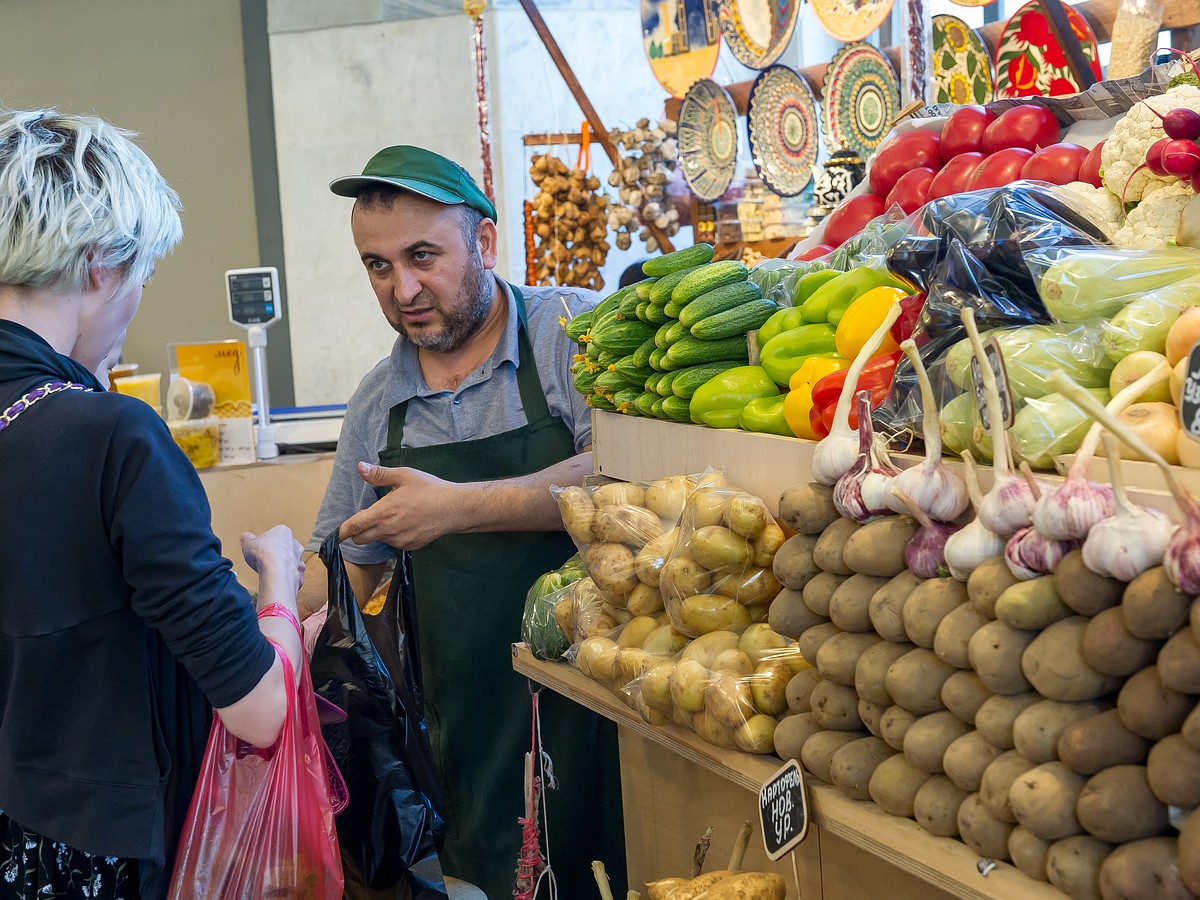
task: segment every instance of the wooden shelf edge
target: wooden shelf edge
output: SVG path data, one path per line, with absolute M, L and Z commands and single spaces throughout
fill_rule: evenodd
M 985 877 L 980 875 L 975 853 L 959 841 L 930 835 L 912 821 L 887 815 L 868 802 L 850 800 L 830 786 L 814 783 L 809 786 L 810 809 L 817 827 L 888 861 L 926 881 L 959 896 L 987 900 L 1062 900 L 1063 895 L 1051 886 L 1031 880 L 1006 863 L 1000 863 Z M 525 644 L 513 644 L 513 667 L 516 672 L 669 749 L 755 794 L 781 763 L 775 756 L 759 756 L 712 746 L 679 726 L 650 726 L 612 694 L 565 663 L 552 663 L 536 659 Z

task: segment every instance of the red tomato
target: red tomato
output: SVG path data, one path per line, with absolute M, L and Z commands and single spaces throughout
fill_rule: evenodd
M 1058 143 L 1037 151 L 1024 165 L 1021 172 L 1021 178 L 1040 180 L 1056 184 L 1066 184 L 1078 180 L 1079 171 L 1089 152 L 1085 147 L 1071 143 Z
M 885 200 L 885 206 L 889 208 L 894 205 L 899 205 L 906 215 L 910 215 L 925 204 L 930 184 L 937 174 L 934 169 L 926 167 L 920 167 L 908 171 L 897 180 L 895 185 Z
M 827 244 L 818 244 L 795 258 L 800 261 L 806 261 L 816 259 L 829 253 L 836 249 L 836 248 Z
M 949 116 L 942 130 L 940 152 L 943 163 L 963 153 L 976 152 L 982 150 L 984 130 L 996 119 L 996 114 L 981 106 L 973 105 L 965 105 Z
M 1092 185 L 1096 187 L 1102 187 L 1103 183 L 1100 177 L 1101 153 L 1105 141 L 1100 141 L 1088 154 L 1079 169 L 1078 180 Z
M 1011 147 L 992 154 L 982 161 L 969 183 L 968 190 L 978 190 L 1003 186 L 1020 178 L 1023 166 L 1033 155 L 1033 151 L 1023 148 Z
M 886 209 L 883 198 L 872 194 L 863 194 L 849 198 L 830 214 L 825 223 L 823 243 L 836 247 L 860 232 L 867 223 L 883 213 Z
M 982 150 L 989 155 L 1007 148 L 1021 147 L 1032 151 L 1055 144 L 1059 139 L 1060 126 L 1057 119 L 1049 109 L 1036 103 L 1026 103 L 1004 112 L 985 129 Z
M 941 167 L 940 143 L 942 139 L 934 132 L 923 130 L 914 130 L 896 136 L 886 142 L 876 153 L 873 159 L 869 176 L 869 186 L 872 192 L 884 198 L 888 195 L 901 175 L 915 168 L 928 167 L 935 170 Z
M 954 157 L 937 173 L 929 187 L 926 198 L 926 202 L 966 191 L 973 175 L 985 158 L 982 152 L 964 152 Z

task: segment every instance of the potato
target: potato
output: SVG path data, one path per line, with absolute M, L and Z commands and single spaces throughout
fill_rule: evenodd
M 811 709 L 810 699 L 812 691 L 820 680 L 820 675 L 817 669 L 811 668 L 794 674 L 787 684 L 785 694 L 789 710 L 794 713 L 810 713 Z
M 592 499 L 584 488 L 577 486 L 569 486 L 558 492 L 557 499 L 564 526 L 577 545 L 581 546 L 589 544 L 593 541 L 592 527 L 596 509 Z
M 961 805 L 969 795 L 952 783 L 945 775 L 933 775 L 921 787 L 914 798 L 914 816 L 919 825 L 930 834 L 946 837 L 957 837 L 959 832 L 958 817 Z
M 971 794 L 964 799 L 958 809 L 957 820 L 958 832 L 960 839 L 977 854 L 982 857 L 995 860 L 1009 861 L 1008 838 L 1014 826 L 1008 822 L 995 817 L 984 803 L 980 794 Z
M 1038 702 L 1042 698 L 1035 692 L 1027 692 L 1022 694 L 1012 695 L 994 695 L 982 704 L 976 714 L 975 725 L 984 737 L 995 746 L 1005 750 L 1014 749 L 1014 723 L 1020 714 Z
M 1181 733 L 1184 738 L 1193 749 L 1200 750 L 1200 704 L 1187 716 L 1181 729 Z
M 720 524 L 724 519 L 725 510 L 730 494 L 725 491 L 708 487 L 697 487 L 689 496 L 681 522 L 686 522 L 690 528 L 695 529 Z
M 673 553 L 672 557 L 665 563 L 660 573 L 659 587 L 664 600 L 670 603 L 680 603 L 686 597 L 701 593 L 710 589 L 712 582 L 711 574 L 696 561 L 687 555 Z
M 854 676 L 854 684 L 856 691 L 861 698 L 875 704 L 890 706 L 893 700 L 885 685 L 886 673 L 891 664 L 914 648 L 912 644 L 900 644 L 887 641 L 880 641 L 864 649 L 857 660 Z
M 927 579 L 915 589 L 905 602 L 902 613 L 905 631 L 909 639 L 919 647 L 932 648 L 937 629 L 942 619 L 968 599 L 964 584 L 950 578 Z
M 1046 869 L 1050 882 L 1073 900 L 1101 900 L 1099 889 L 1099 872 L 1102 864 L 1112 850 L 1111 846 L 1087 834 L 1070 837 L 1054 843 L 1047 854 Z
M 713 672 L 713 680 L 708 683 L 705 690 L 704 710 L 729 729 L 735 730 L 755 713 L 752 694 L 747 679 L 729 672 Z
M 754 714 L 733 732 L 734 742 L 737 747 L 745 752 L 760 754 L 769 754 L 774 752 L 774 745 L 773 736 L 777 726 L 777 721 L 773 716 L 762 714 Z
M 1055 622 L 1072 615 L 1073 611 L 1059 598 L 1053 575 L 1047 575 L 1020 582 L 1007 587 L 997 600 L 994 609 L 996 618 L 1014 628 L 1022 630 L 1040 630 Z
M 678 539 L 679 529 L 673 528 L 647 542 L 635 556 L 635 573 L 643 585 L 656 589 L 659 585 L 661 572 L 672 552 Z
M 889 667 L 885 676 L 885 688 L 897 704 L 917 715 L 922 715 L 938 711 L 944 708 L 941 698 L 942 686 L 954 671 L 953 667 L 937 658 L 933 651 L 925 648 L 917 648 L 901 657 Z
M 1141 840 L 1115 848 L 1100 867 L 1099 881 L 1102 900 L 1190 900 L 1194 895 L 1184 884 L 1178 862 L 1177 840 L 1172 837 L 1156 837 Z
M 1138 763 L 1146 759 L 1150 744 L 1143 738 L 1130 731 L 1121 721 L 1118 710 L 1112 709 L 1067 726 L 1060 735 L 1057 748 L 1059 758 L 1073 771 L 1082 775 L 1091 775 L 1113 766 Z
M 689 712 L 698 712 L 704 709 L 706 689 L 716 676 L 698 661 L 685 659 L 678 662 L 670 676 L 670 695 L 673 703 L 677 708 Z
M 1034 835 L 1018 825 L 1009 835 L 1007 845 L 1013 864 L 1025 875 L 1038 881 L 1048 881 L 1046 862 L 1051 843 Z
M 874 704 L 860 698 L 857 709 L 867 731 L 873 736 L 882 737 L 882 731 L 881 727 L 882 717 L 889 707 L 878 704 Z
M 808 663 L 815 667 L 818 652 L 823 643 L 831 637 L 842 632 L 837 626 L 830 622 L 815 626 L 807 630 L 798 638 L 798 642 L 801 654 Z
M 1181 877 L 1187 887 L 1194 892 L 1200 892 L 1200 813 L 1194 810 L 1188 815 L 1181 829 L 1178 839 L 1178 849 L 1179 865 Z
M 934 637 L 933 648 L 938 657 L 958 669 L 969 669 L 968 645 L 971 636 L 988 621 L 971 604 L 964 602 L 945 616 L 938 625 Z
M 635 617 L 656 617 L 664 608 L 662 596 L 659 590 L 644 583 L 639 583 L 630 593 L 626 599 L 626 609 Z
M 911 764 L 901 753 L 896 753 L 879 763 L 872 774 L 868 787 L 870 798 L 885 812 L 891 815 L 912 818 L 914 814 L 914 802 L 919 789 L 933 776 Z
M 1052 841 L 1072 836 L 1083 830 L 1075 814 L 1076 802 L 1085 783 L 1084 777 L 1072 772 L 1060 762 L 1047 762 L 1021 774 L 1013 782 L 1009 791 L 1008 803 L 1019 824 L 1033 835 L 1046 841 Z
M 805 603 L 801 592 L 784 587 L 771 603 L 767 621 L 776 632 L 796 639 L 807 629 L 830 620 L 813 612 Z
M 979 792 L 984 771 L 1003 751 L 993 746 L 977 731 L 971 731 L 952 742 L 946 749 L 942 763 L 946 775 L 956 786 L 969 793 Z
M 644 676 L 661 662 L 661 658 L 635 647 L 619 647 L 616 668 L 616 687 L 622 692 L 626 692 L 639 683 Z
M 869 613 L 870 602 L 874 594 L 887 583 L 888 579 L 859 574 L 848 577 L 835 591 L 829 603 L 829 616 L 836 625 L 848 632 L 872 632 L 872 625 Z
M 594 680 L 604 683 L 611 683 L 615 680 L 619 649 L 615 642 L 607 637 L 595 636 L 582 641 L 577 652 L 576 665 L 582 673 Z
M 1103 701 L 1072 703 L 1049 700 L 1041 700 L 1024 709 L 1017 715 L 1012 727 L 1013 748 L 1036 765 L 1058 759 L 1057 744 L 1062 733 L 1068 726 L 1111 708 L 1111 704 Z
M 733 631 L 717 631 L 699 636 L 686 645 L 683 649 L 681 660 L 694 660 L 700 663 L 706 668 L 712 669 L 718 656 L 726 651 L 738 649 L 740 641 L 740 635 Z
M 902 611 L 908 598 L 923 581 L 910 571 L 906 570 L 893 578 L 872 596 L 869 607 L 869 616 L 876 631 L 887 640 L 897 642 L 908 642 L 908 637 L 904 627 Z
M 687 552 L 701 567 L 711 572 L 730 567 L 742 567 L 749 563 L 751 555 L 750 547 L 745 538 L 720 525 L 711 525 L 696 529 L 687 542 Z
M 602 590 L 619 595 L 627 595 L 639 583 L 634 571 L 634 554 L 629 548 L 619 543 L 607 543 L 597 542 L 586 547 L 581 554 L 586 569 L 597 586 Z
M 726 507 L 723 523 L 734 533 L 748 539 L 752 539 L 763 533 L 769 524 L 774 524 L 773 518 L 762 500 L 749 494 L 737 494 L 730 499 Z
M 856 740 L 866 737 L 865 733 L 853 731 L 834 731 L 824 730 L 815 734 L 806 741 L 802 749 L 801 758 L 804 767 L 812 776 L 825 783 L 832 784 L 830 768 L 834 754 L 844 746 Z
M 672 707 L 672 703 L 670 691 L 671 677 L 677 662 L 668 660 L 657 664 L 648 670 L 642 678 L 640 684 L 641 694 L 644 700 L 650 707 L 669 714 Z
M 984 619 L 990 621 L 996 618 L 994 609 L 996 601 L 1006 588 L 1018 582 L 1008 568 L 1003 555 L 984 561 L 972 571 L 967 581 L 968 599 Z
M 880 735 L 894 750 L 902 751 L 904 737 L 908 729 L 919 717 L 898 706 L 891 706 L 885 712 L 879 721 Z
M 1050 625 L 1028 647 L 1022 657 L 1021 664 L 1023 673 L 1036 690 L 1049 699 L 1065 701 L 1081 701 L 1095 699 L 1120 687 L 1120 679 L 1099 673 L 1084 661 L 1083 654 L 1083 638 L 1089 620 L 1081 616 L 1073 616 Z
M 649 542 L 664 535 L 662 525 L 658 516 L 644 507 L 619 505 L 603 505 L 596 508 L 592 526 L 593 540 L 603 542 L 622 543 L 638 551 Z
M 853 687 L 858 660 L 865 651 L 882 640 L 878 635 L 872 632 L 862 633 L 843 632 L 832 636 L 822 644 L 817 653 L 816 664 L 823 677 L 838 684 Z
M 1176 589 L 1169 580 L 1163 567 L 1159 566 L 1142 573 L 1129 583 L 1123 594 L 1121 605 L 1125 627 L 1136 637 L 1152 640 L 1165 640 L 1186 623 L 1192 603 L 1191 598 Z
M 645 491 L 640 485 L 624 482 L 610 482 L 595 489 L 591 496 L 591 500 L 597 508 L 603 505 L 621 505 L 639 507 L 645 507 Z
M 747 606 L 771 604 L 780 591 L 782 586 L 769 568 L 752 566 L 743 570 L 735 570 L 715 580 L 713 590 L 735 599 Z
M 843 746 L 834 753 L 830 765 L 830 776 L 834 785 L 838 787 L 846 796 L 856 800 L 870 800 L 869 783 L 877 766 L 896 753 L 880 738 L 872 736 L 853 741 Z
M 575 627 L 575 636 L 581 641 L 587 638 L 610 635 L 621 623 L 616 614 L 617 610 L 605 603 L 580 603 L 577 596 L 574 615 Z
M 1021 666 L 1022 654 L 1038 635 L 1033 632 L 1020 631 L 998 621 L 990 621 L 973 634 L 968 644 L 968 655 L 971 666 L 979 675 L 985 686 L 997 694 L 1019 694 L 1030 690 L 1030 683 L 1023 673 Z
M 1121 602 L 1125 584 L 1115 579 L 1094 574 L 1084 563 L 1081 550 L 1074 550 L 1067 554 L 1055 568 L 1054 577 L 1059 596 L 1066 605 L 1079 615 L 1092 616 Z
M 1189 809 L 1200 805 L 1200 753 L 1193 749 L 1179 733 L 1163 738 L 1151 748 L 1146 765 L 1148 782 L 1152 792 L 1158 800 L 1166 805 Z
M 672 656 L 680 651 L 688 644 L 689 638 L 676 630 L 669 624 L 661 624 L 643 642 L 642 649 L 657 656 L 664 657 Z
M 810 580 L 820 573 L 820 568 L 814 558 L 815 539 L 811 536 L 797 534 L 787 539 L 776 552 L 772 564 L 772 571 L 778 581 L 785 587 L 801 591 Z
M 701 739 L 715 746 L 728 749 L 734 748 L 735 744 L 732 730 L 715 716 L 704 709 L 693 714 L 690 726 Z
M 1117 765 L 1104 770 L 1090 777 L 1080 793 L 1076 806 L 1076 811 L 1080 824 L 1091 834 L 1101 840 L 1112 843 L 1123 843 L 1163 833 L 1168 828 L 1168 814 L 1166 806 L 1156 799 L 1150 789 L 1145 767 L 1134 765 Z
M 749 656 L 755 668 L 784 648 L 789 644 L 789 640 L 773 630 L 769 624 L 763 623 L 749 625 L 743 632 L 739 638 L 738 647 Z
M 904 551 L 908 543 L 917 533 L 919 525 L 907 515 L 885 517 L 862 526 L 847 539 L 842 560 L 848 568 L 861 574 L 889 579 L 906 570 Z
M 677 521 L 681 516 L 686 504 L 688 494 L 691 488 L 687 476 L 677 475 L 657 479 L 646 487 L 644 495 L 644 506 L 663 519 Z
M 771 716 L 782 714 L 788 709 L 786 691 L 788 685 L 793 675 L 786 663 L 778 661 L 763 661 L 748 678 L 754 707 L 760 712 Z
M 679 608 L 679 618 L 683 631 L 698 635 L 729 628 L 742 628 L 751 624 L 751 619 L 746 607 L 734 600 L 719 594 L 694 594 L 684 599 Z
M 829 618 L 830 603 L 837 588 L 850 576 L 838 575 L 826 572 L 819 572 L 805 584 L 802 592 L 805 605 L 815 614 L 825 619 Z
M 1129 632 L 1124 623 L 1122 606 L 1115 606 L 1100 612 L 1089 620 L 1084 632 L 1083 651 L 1084 661 L 1095 670 L 1107 675 L 1126 677 L 1153 663 L 1159 652 L 1160 642 L 1137 638 Z
M 802 747 L 809 737 L 824 730 L 808 712 L 786 716 L 779 721 L 773 735 L 774 752 L 784 760 L 799 760 Z
M 1151 741 L 1155 741 L 1180 730 L 1188 715 L 1196 705 L 1196 697 L 1170 690 L 1163 685 L 1156 666 L 1149 666 L 1128 679 L 1118 695 L 1117 706 L 1122 723 L 1132 732 Z
M 784 900 L 787 890 L 784 877 L 776 873 L 752 872 L 742 872 L 730 876 L 720 881 L 709 891 L 702 896 L 707 900 Z
M 621 628 L 617 640 L 618 645 L 624 648 L 641 648 L 647 637 L 659 627 L 655 619 L 650 616 L 639 616 L 632 619 Z
M 784 663 L 789 669 L 792 675 L 812 668 L 801 654 L 798 642 L 790 640 L 786 645 L 780 648 L 770 650 L 764 657 L 764 661 Z M 753 624 L 767 624 L 757 622 Z
M 813 558 L 817 567 L 824 571 L 846 576 L 854 574 L 854 570 L 848 567 L 843 558 L 844 548 L 851 535 L 861 527 L 849 519 L 838 518 L 823 531 L 813 547 Z
M 787 537 L 784 531 L 772 520 L 761 533 L 750 541 L 752 553 L 752 564 L 758 567 L 770 569 L 773 565 L 773 561 L 775 556 Z
M 572 592 L 568 592 L 555 602 L 552 612 L 556 625 L 571 644 L 576 643 L 574 605 Z
M 946 708 L 963 721 L 973 725 L 979 708 L 989 698 L 995 695 L 982 682 L 977 673 L 972 670 L 967 669 L 954 672 L 942 686 L 941 699 Z
M 983 773 L 979 794 L 980 800 L 992 816 L 1001 821 L 1015 823 L 1016 819 L 1009 802 L 1009 792 L 1014 781 L 1023 774 L 1033 768 L 1033 764 L 1019 755 L 1015 751 L 1009 750 L 995 759 Z
M 1200 694 L 1200 643 L 1196 639 L 1196 633 L 1189 624 L 1174 634 L 1162 647 L 1157 657 L 1157 665 L 1161 681 L 1167 688 L 1184 693 Z
M 695 713 L 680 708 L 680 707 L 673 705 L 671 716 L 674 723 L 679 727 L 689 731 L 695 731 L 694 727 Z
M 850 731 L 861 730 L 864 725 L 858 713 L 857 704 L 858 698 L 852 688 L 836 684 L 827 680 L 823 680 L 815 686 L 810 699 L 811 710 L 816 720 L 826 729 L 840 731 Z
M 905 733 L 903 744 L 904 755 L 911 763 L 932 774 L 939 774 L 944 771 L 943 762 L 946 751 L 950 744 L 971 731 L 970 727 L 947 710 L 920 717 Z
M 711 668 L 714 673 L 730 673 L 741 676 L 749 676 L 754 670 L 754 664 L 748 655 L 739 649 L 734 648 L 719 653 L 713 661 Z
M 677 877 L 673 877 L 658 880 L 654 882 L 647 883 L 647 897 L 651 900 L 665 900 L 669 897 L 670 891 L 677 887 L 685 885 L 689 879 Z
M 792 530 L 801 534 L 818 535 L 840 517 L 833 501 L 833 487 L 814 483 L 788 488 L 781 494 L 779 502 L 779 518 Z

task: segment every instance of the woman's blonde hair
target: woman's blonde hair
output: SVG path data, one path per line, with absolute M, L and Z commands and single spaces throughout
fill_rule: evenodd
M 156 261 L 170 251 L 182 236 L 179 199 L 144 152 L 131 141 L 132 134 L 97 117 L 65 114 L 52 109 L 0 113 L 0 284 L 41 289 L 74 291 L 86 287 L 93 271 L 123 270 L 120 292 L 148 278 Z

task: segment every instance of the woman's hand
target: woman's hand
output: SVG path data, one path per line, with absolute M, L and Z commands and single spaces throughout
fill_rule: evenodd
M 248 565 L 261 576 L 268 570 L 280 577 L 295 579 L 295 591 L 302 585 L 305 567 L 303 559 L 303 547 L 294 537 L 289 528 L 283 525 L 278 525 L 259 535 L 247 531 L 240 536 L 243 555 Z

